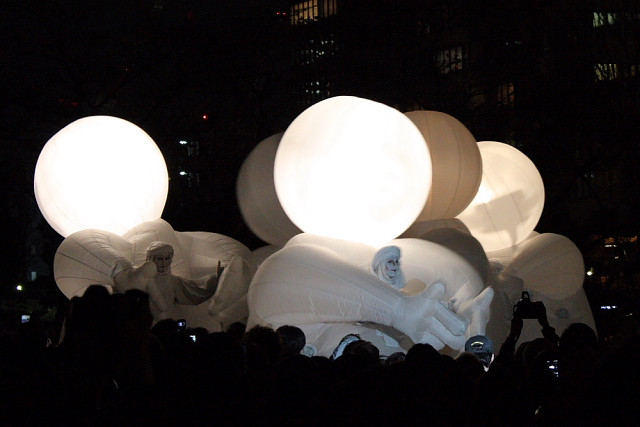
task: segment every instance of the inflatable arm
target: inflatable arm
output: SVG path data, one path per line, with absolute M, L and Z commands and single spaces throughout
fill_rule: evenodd
M 446 344 L 456 349 L 465 343 L 464 333 L 468 325 L 466 321 L 452 312 L 440 300 L 446 292 L 442 283 L 434 283 L 426 291 L 414 296 L 408 296 L 390 286 L 362 268 L 347 262 L 334 250 L 319 245 L 297 244 L 286 247 L 263 262 L 253 279 L 248 295 L 251 312 L 249 324 L 269 324 L 276 327 L 286 324 L 301 325 L 325 323 L 371 322 L 392 327 L 405 334 L 415 342 L 427 342 L 441 348 Z

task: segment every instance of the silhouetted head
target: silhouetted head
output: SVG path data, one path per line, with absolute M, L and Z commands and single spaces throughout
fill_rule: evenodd
M 282 355 L 285 356 L 297 354 L 300 354 L 306 343 L 306 337 L 303 331 L 298 327 L 290 325 L 285 325 L 278 328 L 276 332 L 280 338 L 282 346 Z

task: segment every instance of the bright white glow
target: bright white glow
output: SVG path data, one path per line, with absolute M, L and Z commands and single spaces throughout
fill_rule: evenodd
M 320 102 L 307 109 L 291 123 L 281 140 L 274 163 L 274 178 L 277 195 L 287 216 L 303 231 L 319 235 L 357 241 L 374 245 L 381 245 L 398 236 L 410 226 L 423 209 L 431 186 L 431 160 L 424 138 L 414 124 L 402 113 L 385 105 L 355 97 L 335 97 Z
M 184 140 L 182 140 L 178 142 L 182 145 L 184 145 L 188 144 L 188 142 Z
M 34 180 L 34 189 L 39 208 L 50 225 L 64 237 L 82 229 L 95 228 L 121 234 L 138 224 L 160 218 L 168 194 L 168 174 L 162 154 L 154 142 L 143 130 L 131 123 L 118 118 L 106 116 L 92 116 L 80 119 L 68 125 L 51 138 L 44 147 L 37 162 Z
M 22 285 L 18 285 L 17 287 L 16 285 L 16 289 L 19 291 L 22 291 L 23 289 Z
M 541 176 L 532 161 L 514 147 L 500 142 L 485 141 L 478 144 L 482 160 L 483 175 L 481 183 L 475 198 L 457 218 L 461 219 L 487 252 L 508 248 L 524 241 L 534 230 L 540 218 L 544 205 L 544 186 Z
M 187 172 L 183 171 L 181 171 L 178 173 L 182 176 L 188 175 L 187 174 Z
M 593 271 L 590 270 L 586 272 L 587 277 L 588 276 L 592 276 L 593 275 Z

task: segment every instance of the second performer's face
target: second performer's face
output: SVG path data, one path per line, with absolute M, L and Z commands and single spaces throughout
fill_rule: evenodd
M 171 253 L 167 252 L 167 253 L 158 254 L 153 257 L 153 261 L 156 265 L 157 271 L 159 273 L 165 273 L 169 272 L 172 261 L 172 257 Z
M 389 258 L 385 261 L 384 266 L 385 275 L 391 279 L 393 279 L 398 275 L 400 267 L 400 263 L 399 258 L 394 256 Z

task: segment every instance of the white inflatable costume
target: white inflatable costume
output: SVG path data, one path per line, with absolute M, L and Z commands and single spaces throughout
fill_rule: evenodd
M 396 249 L 387 248 L 376 256 L 376 248 L 352 241 L 328 238 L 305 233 L 294 237 L 285 247 L 265 260 L 256 273 L 249 291 L 248 299 L 250 310 L 249 326 L 256 324 L 270 325 L 275 328 L 287 324 L 299 326 L 305 332 L 308 342 L 317 348 L 320 355 L 329 356 L 342 337 L 348 333 L 358 333 L 379 347 L 383 355 L 409 348 L 414 343 L 428 343 L 441 350 L 446 345 L 455 350 L 463 348 L 469 333 L 482 333 L 488 319 L 488 308 L 493 295 L 492 289 L 485 288 L 479 276 L 467 262 L 455 253 L 437 244 L 417 239 L 400 239 L 392 241 Z M 399 254 L 401 250 L 407 277 L 415 278 L 423 283 L 421 288 L 410 281 L 402 288 L 415 288 L 416 294 L 407 294 L 371 273 L 371 259 L 382 261 L 388 258 L 387 253 Z
M 69 298 L 82 294 L 89 285 L 100 284 L 110 289 L 122 292 L 132 288 L 142 289 L 150 294 L 154 319 L 173 318 L 185 318 L 191 327 L 201 326 L 213 331 L 236 321 L 246 321 L 248 314 L 246 299 L 249 284 L 255 270 L 249 249 L 234 239 L 220 234 L 204 232 L 177 232 L 163 219 L 141 223 L 121 236 L 107 231 L 92 229 L 81 230 L 68 236 L 58 248 L 54 261 L 54 275 L 60 290 Z M 151 259 L 154 255 L 167 252 L 168 247 L 173 248 L 169 272 L 158 273 L 158 267 Z

